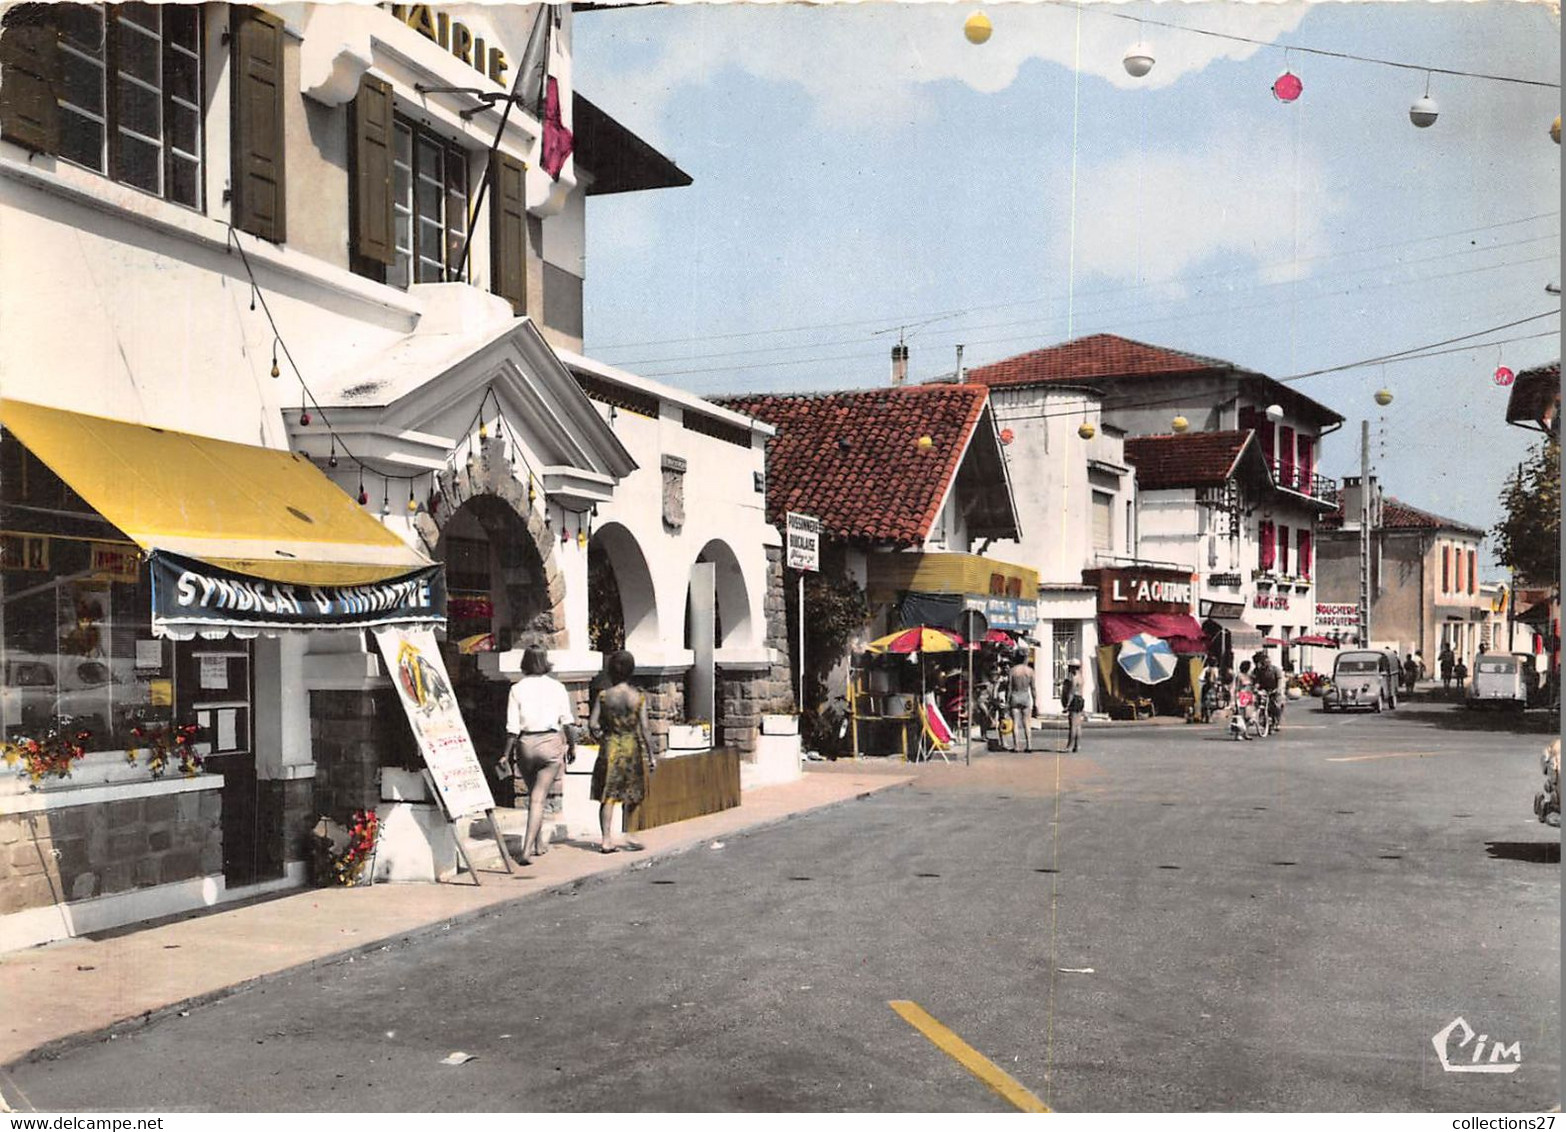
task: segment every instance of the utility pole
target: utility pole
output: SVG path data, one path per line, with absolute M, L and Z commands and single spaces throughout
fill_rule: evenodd
M 1370 555 L 1371 551 L 1370 528 L 1371 511 L 1369 474 L 1370 460 L 1370 425 L 1368 419 L 1362 421 L 1361 440 L 1359 583 L 1358 608 L 1358 631 L 1360 647 L 1369 649 L 1370 645 Z

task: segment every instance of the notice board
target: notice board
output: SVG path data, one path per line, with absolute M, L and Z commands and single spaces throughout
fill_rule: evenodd
M 431 628 L 393 626 L 374 630 L 377 643 L 403 706 L 447 817 L 452 820 L 493 809 L 495 802 L 459 708 Z

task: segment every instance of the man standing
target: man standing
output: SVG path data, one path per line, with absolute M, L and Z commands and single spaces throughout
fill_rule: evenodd
M 1449 643 L 1443 643 L 1438 658 L 1438 662 L 1444 689 L 1450 689 L 1453 674 L 1454 658 L 1454 653 Z
M 1076 753 L 1079 749 L 1085 711 L 1085 704 L 1082 681 L 1080 673 L 1081 665 L 1079 661 L 1073 660 L 1068 663 L 1068 674 L 1062 679 L 1061 692 L 1061 700 L 1067 716 L 1068 728 L 1067 751 Z
M 1031 752 L 1031 718 L 1034 713 L 1034 671 L 1028 663 L 1026 653 L 1018 649 L 1013 658 L 1014 662 L 1008 672 L 1008 706 L 1013 728 L 1013 740 L 1010 750 L 1018 750 L 1019 736 L 1025 751 Z

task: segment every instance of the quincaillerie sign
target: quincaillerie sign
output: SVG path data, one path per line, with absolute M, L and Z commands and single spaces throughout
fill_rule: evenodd
M 353 585 L 323 585 L 278 581 L 244 574 L 166 552 L 156 551 L 151 556 L 153 629 L 157 634 L 185 639 L 194 633 L 216 637 L 228 629 L 244 636 L 263 630 L 345 628 L 366 628 L 390 625 L 439 625 L 445 622 L 446 593 L 443 568 L 437 564 L 382 581 Z

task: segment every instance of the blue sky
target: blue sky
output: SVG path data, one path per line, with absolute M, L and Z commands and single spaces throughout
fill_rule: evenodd
M 1524 454 L 1531 435 L 1503 424 L 1505 393 L 1491 379 L 1498 363 L 1519 370 L 1559 356 L 1559 299 L 1543 289 L 1560 278 L 1560 148 L 1547 136 L 1560 91 L 1438 74 L 1429 78 L 1441 117 L 1425 131 L 1409 124 L 1408 105 L 1425 91 L 1426 73 L 1283 50 L 1290 44 L 1440 67 L 1559 82 L 1559 14 L 1548 5 L 1516 2 L 1094 5 L 1004 4 L 984 7 L 995 28 L 988 44 L 969 45 L 961 24 L 977 6 L 889 3 L 844 5 L 694 4 L 581 13 L 575 17 L 576 83 L 585 94 L 677 161 L 695 180 L 685 189 L 596 198 L 589 205 L 585 347 L 594 356 L 699 393 L 857 388 L 886 382 L 889 349 L 905 326 L 915 381 L 952 370 L 957 342 L 972 365 L 1096 332 L 1217 356 L 1281 378 L 1408 349 L 1552 311 L 1556 315 L 1471 340 L 1460 352 L 1303 379 L 1296 386 L 1350 419 L 1323 447 L 1327 474 L 1358 471 L 1358 420 L 1372 420 L 1375 465 L 1389 491 L 1410 503 L 1486 526 L 1495 520 L 1500 479 Z M 1140 37 L 1158 60 L 1147 79 L 1129 78 L 1120 57 Z M 1257 46 L 1111 17 L 1109 11 L 1262 40 Z M 1285 66 L 1305 82 L 1295 104 L 1276 102 L 1269 87 Z M 1371 398 L 1384 384 L 1396 397 L 1384 411 Z

